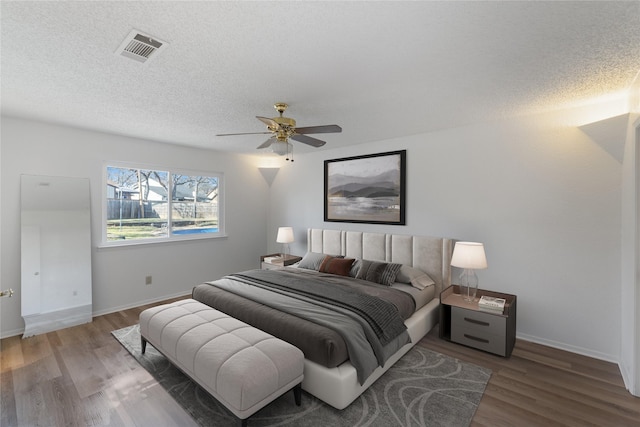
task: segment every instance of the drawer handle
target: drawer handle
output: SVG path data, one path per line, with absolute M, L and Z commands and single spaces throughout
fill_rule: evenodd
M 488 344 L 489 342 L 489 340 L 477 337 L 471 336 L 473 335 L 464 334 L 464 337 L 468 339 L 484 343 Z
M 468 322 L 484 326 L 490 326 L 490 323 L 466 317 L 464 317 L 464 320 Z

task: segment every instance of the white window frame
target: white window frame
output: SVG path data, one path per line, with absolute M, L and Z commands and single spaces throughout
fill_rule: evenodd
M 160 244 L 164 243 L 197 240 L 222 238 L 226 237 L 225 224 L 225 220 L 224 173 L 220 172 L 189 170 L 147 164 L 110 161 L 103 164 L 101 190 L 102 197 L 101 222 L 101 242 L 100 247 L 116 247 L 151 244 Z M 209 233 L 179 234 L 171 234 L 172 219 L 168 214 L 167 223 L 168 235 L 164 237 L 145 238 L 126 240 L 107 240 L 107 202 L 108 198 L 107 189 L 108 176 L 107 171 L 107 167 L 163 171 L 169 172 L 168 181 L 172 185 L 172 175 L 176 174 L 192 176 L 199 176 L 214 177 L 218 179 L 218 231 Z M 168 212 L 171 212 L 172 198 L 167 196 L 167 205 Z

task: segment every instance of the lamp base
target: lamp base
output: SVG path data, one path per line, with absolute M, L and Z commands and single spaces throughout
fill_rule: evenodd
M 283 259 L 287 259 L 285 258 L 289 257 L 289 245 L 285 243 L 284 245 L 283 243 L 283 250 L 282 255 Z
M 478 284 L 478 279 L 476 274 L 473 269 L 464 269 L 459 278 L 460 280 L 460 293 L 465 301 L 474 301 L 477 292 Z

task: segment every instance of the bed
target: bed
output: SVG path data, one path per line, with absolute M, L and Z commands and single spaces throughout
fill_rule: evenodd
M 402 265 L 397 276 L 407 282 L 407 274 L 415 278 L 418 271 L 429 278 L 431 283 L 420 290 L 408 283 L 395 283 L 391 286 L 372 285 L 364 279 L 351 279 L 303 268 L 285 268 L 274 273 L 286 282 L 297 283 L 303 280 L 322 281 L 322 285 L 312 286 L 298 295 L 295 303 L 288 299 L 293 290 L 287 289 L 266 290 L 261 287 L 263 282 L 278 282 L 268 271 L 252 270 L 196 286 L 193 291 L 193 298 L 291 343 L 301 349 L 305 355 L 303 389 L 336 408 L 343 409 L 351 403 L 398 360 L 438 322 L 439 292 L 451 284 L 450 263 L 453 241 L 445 238 L 319 229 L 307 229 L 307 255 L 303 261 L 308 264 L 310 259 L 332 255 L 337 263 L 342 258 L 364 260 L 350 272 L 353 277 L 362 265 L 374 265 L 365 261 L 378 261 Z M 336 282 L 333 286 L 339 287 L 343 279 L 353 282 L 350 286 L 374 289 L 366 292 L 373 295 L 389 293 L 389 298 L 405 298 L 409 294 L 415 305 L 410 311 L 398 310 L 404 332 L 400 332 L 392 338 L 385 339 L 382 346 L 372 345 L 378 363 L 374 366 L 352 353 L 354 344 L 324 322 L 341 321 L 341 312 L 332 317 L 323 313 L 314 318 L 309 317 L 308 300 L 323 300 L 324 296 L 310 295 L 308 289 L 325 289 L 329 282 Z M 363 320 L 364 336 L 386 335 L 378 331 L 371 320 L 368 326 Z M 266 304 L 259 301 L 255 294 L 267 294 L 271 292 L 279 294 Z M 348 305 L 347 296 L 353 293 L 350 289 L 346 294 L 339 294 L 335 297 Z M 397 328 L 397 320 L 390 321 L 384 317 L 385 327 Z M 300 314 L 294 310 L 302 310 L 307 314 Z M 376 307 L 376 313 L 385 311 Z M 394 300 L 393 304 L 402 305 Z

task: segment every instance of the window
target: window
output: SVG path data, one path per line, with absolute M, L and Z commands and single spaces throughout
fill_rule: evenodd
M 103 242 L 109 245 L 217 237 L 223 235 L 222 206 L 222 174 L 200 173 L 148 169 L 106 165 L 104 224 Z

